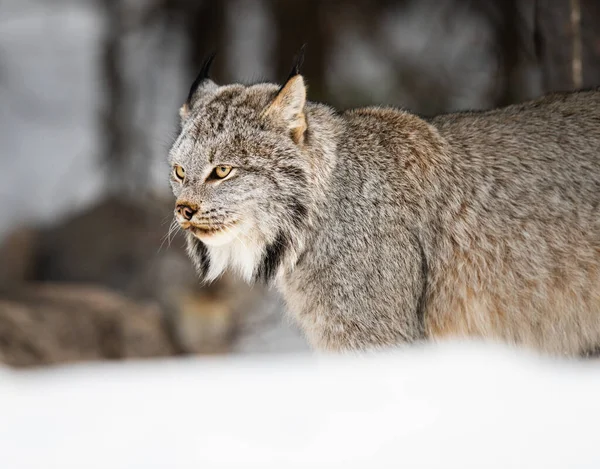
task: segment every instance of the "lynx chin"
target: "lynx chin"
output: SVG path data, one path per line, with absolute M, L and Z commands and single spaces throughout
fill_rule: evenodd
M 369 349 L 451 337 L 471 337 L 516 344 L 555 354 L 576 355 L 591 353 L 600 347 L 600 94 L 598 90 L 549 95 L 533 101 L 486 112 L 465 112 L 424 119 L 398 109 L 375 107 L 338 112 L 327 106 L 306 100 L 306 84 L 296 65 L 284 85 L 267 84 L 219 86 L 207 76 L 212 57 L 205 64 L 180 112 L 182 130 L 170 151 L 171 181 L 176 200 L 175 217 L 186 232 L 189 254 L 204 281 L 212 281 L 231 268 L 249 281 L 271 282 L 281 292 L 289 310 L 315 348 L 331 350 Z

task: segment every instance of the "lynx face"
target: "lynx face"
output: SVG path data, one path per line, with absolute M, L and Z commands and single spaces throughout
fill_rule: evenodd
M 214 280 L 228 267 L 233 267 L 248 281 L 258 278 L 268 279 L 274 275 L 283 257 L 291 247 L 292 232 L 300 229 L 308 212 L 310 164 L 303 151 L 303 142 L 306 125 L 303 111 L 306 93 L 302 77 L 296 74 L 280 90 L 276 85 L 262 84 L 252 86 L 232 85 L 220 87 L 207 78 L 195 83 L 186 104 L 181 108 L 182 130 L 170 152 L 171 185 L 176 198 L 175 217 L 180 226 L 187 233 L 189 253 L 202 276 L 208 281 Z

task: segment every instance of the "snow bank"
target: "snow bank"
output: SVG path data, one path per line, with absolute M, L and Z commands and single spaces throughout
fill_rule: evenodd
M 279 469 L 288 468 L 369 469 L 395 467 L 420 468 L 599 468 L 600 374 L 596 363 L 546 361 L 524 353 L 473 344 L 448 344 L 392 354 L 365 357 L 265 356 L 138 362 L 123 364 L 84 365 L 28 372 L 0 371 L 0 455 L 2 468 L 244 468 Z

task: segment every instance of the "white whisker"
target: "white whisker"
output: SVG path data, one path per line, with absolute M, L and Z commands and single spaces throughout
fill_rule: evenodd
M 162 248 L 165 243 L 166 240 L 167 242 L 167 246 L 170 247 L 171 243 L 171 234 L 176 233 L 179 228 L 180 228 L 179 225 L 175 219 L 173 219 L 168 229 L 167 233 L 163 236 L 161 244 L 159 247 L 158 251 L 159 253 L 162 249 Z

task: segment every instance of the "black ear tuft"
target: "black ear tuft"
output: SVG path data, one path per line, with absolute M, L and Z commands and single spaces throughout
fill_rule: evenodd
M 292 69 L 286 81 L 286 82 L 295 76 L 300 75 L 300 69 L 303 63 L 306 45 L 307 44 L 303 44 L 294 58 Z
M 204 61 L 200 72 L 195 80 L 191 86 L 186 102 L 189 104 L 194 94 L 202 83 L 209 78 L 209 70 L 214 59 L 216 55 L 216 52 L 212 52 Z

